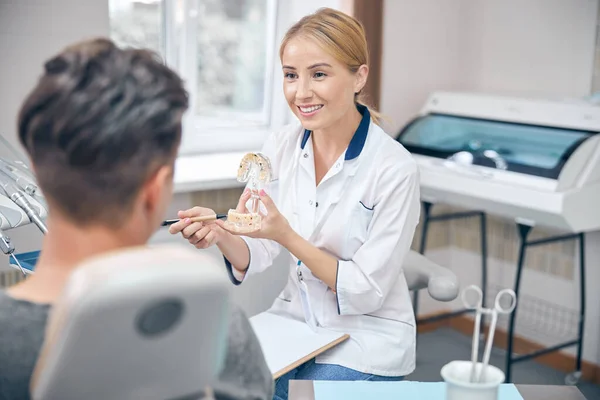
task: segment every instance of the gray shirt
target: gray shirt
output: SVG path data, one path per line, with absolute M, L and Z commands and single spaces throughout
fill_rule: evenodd
M 29 382 L 44 339 L 45 328 L 50 306 L 15 299 L 0 290 L 0 400 L 29 400 Z M 229 326 L 228 343 L 225 365 L 213 389 L 218 400 L 244 400 L 273 399 L 273 378 L 267 366 L 259 343 L 247 318 L 239 308 L 233 308 Z

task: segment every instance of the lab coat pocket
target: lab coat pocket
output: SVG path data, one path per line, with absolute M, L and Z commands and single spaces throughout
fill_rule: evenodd
M 361 201 L 355 205 L 352 212 L 348 223 L 347 240 L 347 249 L 350 254 L 354 254 L 367 239 L 371 222 L 373 218 L 374 211 L 374 207 Z
M 323 312 L 322 323 L 322 327 L 328 328 L 335 327 L 339 322 L 338 306 L 338 302 L 336 294 L 329 288 L 327 288 L 324 295 L 321 308 Z

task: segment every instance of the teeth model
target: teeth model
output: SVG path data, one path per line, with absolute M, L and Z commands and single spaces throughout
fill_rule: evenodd
M 237 174 L 237 180 L 241 182 L 247 182 L 253 180 L 255 181 L 250 183 L 257 186 L 260 183 L 265 184 L 271 182 L 271 165 L 269 159 L 261 153 L 247 153 L 242 159 L 239 166 Z
M 247 153 L 242 159 L 239 166 L 237 176 L 237 180 L 241 182 L 248 182 L 248 186 L 252 191 L 252 196 L 251 198 L 252 204 L 250 213 L 240 213 L 235 210 L 229 210 L 227 220 L 225 223 L 228 229 L 240 233 L 249 233 L 259 230 L 261 226 L 261 217 L 258 213 L 259 205 L 259 198 L 257 194 L 260 188 L 265 187 L 271 180 L 271 164 L 269 158 L 260 153 Z
M 228 213 L 227 221 L 225 223 L 228 229 L 240 233 L 248 233 L 256 231 L 260 229 L 261 225 L 261 218 L 260 214 L 256 213 L 240 213 L 233 209 L 230 209 Z

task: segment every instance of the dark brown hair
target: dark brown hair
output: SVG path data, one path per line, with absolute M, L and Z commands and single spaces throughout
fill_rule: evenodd
M 160 166 L 173 164 L 181 137 L 181 118 L 188 106 L 188 95 L 179 76 L 160 61 L 159 57 L 147 50 L 135 49 L 121 49 L 108 39 L 93 39 L 70 46 L 46 62 L 44 72 L 36 86 L 26 99 L 20 111 L 18 123 L 19 138 L 32 160 L 40 186 L 51 205 L 60 209 L 64 215 L 80 224 L 99 223 L 116 226 L 131 209 L 134 199 L 144 183 Z

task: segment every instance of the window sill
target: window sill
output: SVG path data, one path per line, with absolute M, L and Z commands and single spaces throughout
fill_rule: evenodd
M 242 152 L 215 153 L 207 154 L 185 155 L 179 156 L 176 161 L 174 181 L 174 193 L 188 193 L 200 191 L 224 189 L 230 188 L 243 187 L 244 183 L 237 181 L 237 172 L 240 161 L 247 152 Z

